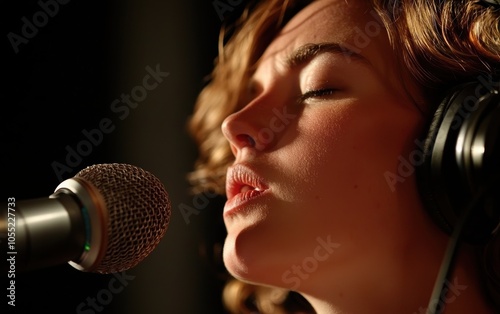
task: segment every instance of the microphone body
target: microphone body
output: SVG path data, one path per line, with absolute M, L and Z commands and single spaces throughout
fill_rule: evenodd
M 15 227 L 14 231 L 15 241 L 12 252 L 16 252 L 16 268 L 22 271 L 58 265 L 77 259 L 82 255 L 85 243 L 85 225 L 82 214 L 81 209 L 72 196 L 66 193 L 55 193 L 49 197 L 16 202 Z
M 7 214 L 0 216 L 0 243 L 10 242 L 8 253 L 16 262 L 16 270 L 27 271 L 68 263 L 75 268 L 82 271 L 104 273 L 120 272 L 133 267 L 150 254 L 164 235 L 170 221 L 171 210 L 168 195 L 159 179 L 150 173 L 140 168 L 125 164 L 100 164 L 85 168 L 74 177 L 63 181 L 49 197 L 17 201 L 12 209 L 15 216 L 7 218 Z

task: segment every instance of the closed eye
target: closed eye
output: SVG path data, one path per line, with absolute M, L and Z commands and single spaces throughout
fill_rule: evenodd
M 299 97 L 298 103 L 301 104 L 310 99 L 314 98 L 323 99 L 327 96 L 331 95 L 336 92 L 336 89 L 327 88 L 327 89 L 312 90 L 307 92 L 306 92 Z

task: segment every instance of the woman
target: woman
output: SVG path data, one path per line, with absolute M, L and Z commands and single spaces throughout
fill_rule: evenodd
M 225 267 L 236 280 L 229 283 L 226 293 L 229 308 L 236 313 L 292 311 L 318 313 L 425 313 L 450 236 L 434 223 L 424 207 L 409 157 L 416 151 L 436 107 L 449 88 L 471 79 L 490 74 L 500 65 L 499 7 L 484 1 L 391 1 L 335 0 L 291 1 L 259 1 L 251 4 L 226 38 L 221 37 L 221 49 L 210 81 L 201 93 L 189 127 L 200 146 L 200 158 L 191 179 L 199 191 L 209 188 L 228 196 L 223 216 L 227 232 L 223 255 Z M 448 313 L 495 313 L 498 309 L 498 276 L 486 280 L 479 270 L 475 245 L 464 244 L 460 249 L 452 275 L 446 283 L 447 295 L 436 303 Z M 499 251 L 490 249 L 486 261 L 498 260 Z M 291 296 L 297 297 L 296 309 L 289 309 Z M 497 236 L 488 241 L 490 246 L 499 241 Z M 493 270 L 499 275 L 498 262 Z

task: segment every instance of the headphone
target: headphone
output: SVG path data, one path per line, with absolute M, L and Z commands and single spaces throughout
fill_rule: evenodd
M 500 227 L 500 80 L 491 75 L 477 77 L 477 79 L 452 88 L 446 95 L 437 108 L 424 135 L 423 156 L 422 163 L 416 167 L 417 184 L 426 209 L 438 225 L 450 235 L 456 227 L 461 215 L 468 205 L 473 207 L 466 218 L 461 235 L 462 240 L 472 243 L 485 243 Z
M 500 0 L 484 0 L 482 1 L 491 5 L 500 5 Z

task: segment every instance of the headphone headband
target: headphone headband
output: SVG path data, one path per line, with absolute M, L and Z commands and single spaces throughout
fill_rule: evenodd
M 482 0 L 482 2 L 493 5 L 500 6 L 500 0 Z

